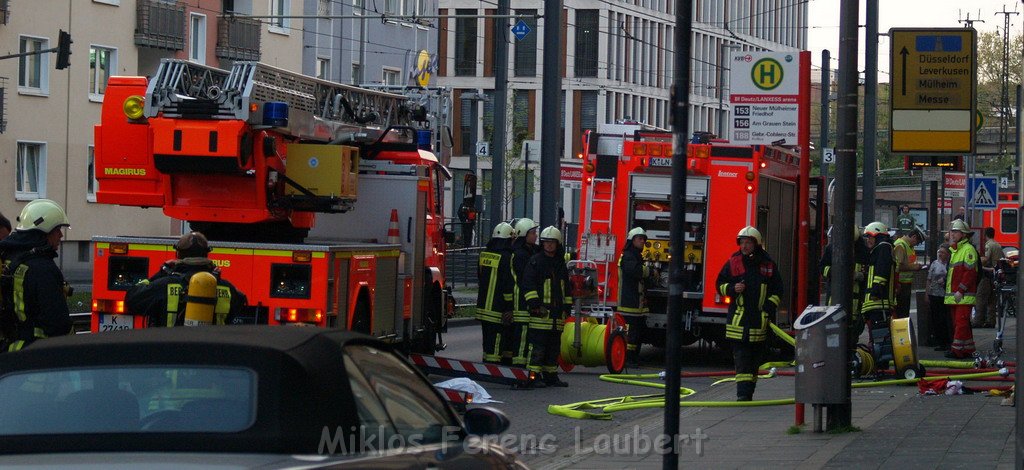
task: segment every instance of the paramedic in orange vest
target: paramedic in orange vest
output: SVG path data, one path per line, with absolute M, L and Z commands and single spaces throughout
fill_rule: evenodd
M 945 354 L 948 358 L 969 358 L 973 356 L 975 348 L 971 326 L 971 311 L 975 303 L 977 290 L 979 258 L 976 249 L 970 242 L 970 236 L 972 232 L 964 221 L 959 219 L 953 221 L 948 232 L 951 256 L 947 270 L 945 303 L 950 307 L 954 328 L 953 339 L 950 351 Z

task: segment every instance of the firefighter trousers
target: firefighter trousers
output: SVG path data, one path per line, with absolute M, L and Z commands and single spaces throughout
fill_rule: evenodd
M 885 309 L 875 309 L 864 312 L 864 317 L 868 324 L 869 336 L 877 370 L 884 370 L 888 369 L 889 361 L 893 360 L 893 349 L 891 337 L 890 320 L 889 310 Z
M 632 361 L 637 361 L 642 343 L 643 332 L 646 327 L 646 315 L 638 313 L 628 313 L 620 312 L 626 322 L 627 330 L 626 338 L 627 340 L 627 358 Z
M 742 341 L 732 342 L 734 361 L 736 373 L 737 393 L 737 398 L 752 398 L 755 390 L 759 367 L 762 362 L 765 345 L 763 341 L 756 342 Z
M 553 373 L 557 372 L 557 358 L 560 352 L 562 330 L 554 328 L 554 324 L 550 318 L 542 318 L 532 317 L 527 334 L 529 357 L 527 364 L 527 369 L 534 372 Z
M 513 366 L 525 367 L 528 361 L 529 353 L 528 333 L 530 322 L 530 317 L 528 313 L 524 312 L 515 312 L 513 322 L 509 336 L 509 342 Z
M 501 359 L 501 349 L 503 324 L 483 320 L 481 320 L 482 334 L 482 339 L 483 361 L 487 363 L 499 363 Z

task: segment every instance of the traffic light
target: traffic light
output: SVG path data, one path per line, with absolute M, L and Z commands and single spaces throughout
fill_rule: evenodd
M 59 35 L 57 51 L 56 69 L 60 70 L 69 67 L 70 63 L 69 58 L 71 54 L 71 45 L 73 42 L 71 38 L 70 33 L 60 30 Z

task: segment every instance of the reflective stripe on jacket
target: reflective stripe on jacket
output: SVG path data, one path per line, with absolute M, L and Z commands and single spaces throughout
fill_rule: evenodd
M 726 338 L 739 341 L 760 342 L 766 341 L 769 317 L 777 312 L 783 290 L 781 276 L 778 272 L 777 266 L 764 250 L 758 247 L 756 252 L 750 256 L 745 256 L 739 251 L 733 254 L 721 269 L 716 282 L 718 292 L 733 299 L 729 306 L 729 312 L 726 324 Z M 744 282 L 745 288 L 743 293 L 736 293 L 735 284 Z
M 976 300 L 979 260 L 977 251 L 965 236 L 957 245 L 950 246 L 951 257 L 947 269 L 945 304 L 964 305 L 974 305 Z M 961 300 L 957 303 L 954 294 L 958 292 L 962 294 Z
M 902 237 L 896 241 L 894 246 L 902 250 L 905 256 L 905 262 L 908 264 L 916 265 L 917 261 L 917 256 L 913 246 Z M 899 268 L 899 283 L 913 283 L 914 271 L 905 271 Z M 897 259 L 901 259 L 898 256 Z

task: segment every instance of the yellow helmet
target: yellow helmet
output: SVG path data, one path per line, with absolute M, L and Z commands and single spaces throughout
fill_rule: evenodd
M 888 228 L 885 224 L 881 222 L 876 221 L 871 223 L 864 227 L 863 234 L 865 236 L 874 237 L 883 234 L 888 234 Z
M 503 239 L 508 239 L 513 238 L 515 231 L 511 224 L 506 222 L 502 222 L 495 226 L 492 234 L 492 238 Z
M 751 226 L 746 226 L 739 231 L 737 235 L 737 244 L 739 244 L 742 238 L 750 238 L 754 240 L 757 245 L 763 245 L 763 239 L 761 234 L 755 227 Z
M 628 240 L 632 241 L 635 237 L 640 236 L 644 237 L 645 239 L 648 238 L 646 231 L 640 227 L 636 227 L 628 232 L 627 237 Z
M 957 219 L 951 223 L 949 231 L 956 231 L 960 232 L 964 234 L 969 234 L 973 233 L 969 226 L 961 219 Z
M 525 237 L 529 231 L 537 228 L 539 226 L 532 219 L 524 217 L 519 219 L 513 224 L 516 232 L 516 237 Z
M 546 241 L 555 241 L 562 245 L 563 239 L 560 230 L 553 226 L 549 226 L 540 232 L 539 239 L 541 242 Z
M 35 230 L 39 230 L 45 233 L 49 233 L 56 228 L 61 227 L 71 227 L 65 212 L 61 206 L 52 200 L 46 199 L 37 199 L 28 203 L 23 209 L 17 219 L 18 223 L 16 230 L 20 231 Z

